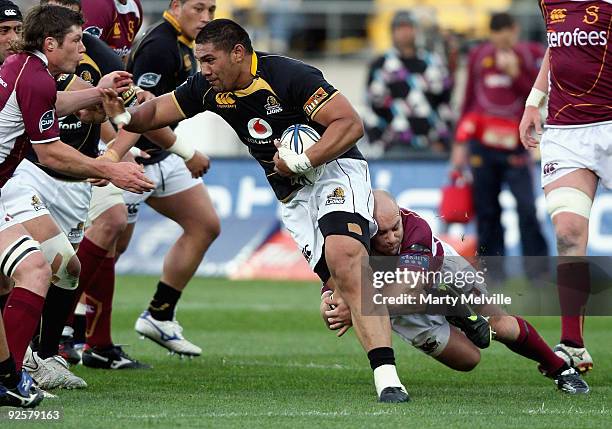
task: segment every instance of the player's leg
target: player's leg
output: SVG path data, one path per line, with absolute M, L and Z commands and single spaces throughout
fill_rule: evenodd
M 303 216 L 298 216 L 295 221 L 309 224 L 311 231 L 315 230 L 316 243 L 309 243 L 321 256 L 314 270 L 320 272 L 322 266 L 326 268 L 350 309 L 354 328 L 358 338 L 367 354 L 374 373 L 375 385 L 380 402 L 404 402 L 410 400 L 398 376 L 395 365 L 395 357 L 391 342 L 391 325 L 386 308 L 378 308 L 381 314 L 376 315 L 372 313 L 374 289 L 371 285 L 371 270 L 368 259 L 370 237 L 376 233 L 376 225 L 373 218 L 373 198 L 370 185 L 367 164 L 363 161 L 341 159 L 327 165 L 324 174 L 311 188 L 302 190 L 307 206 L 307 213 Z M 312 211 L 316 211 L 317 224 L 312 225 Z M 324 249 L 319 249 L 322 243 Z
M 109 369 L 143 369 L 149 367 L 126 354 L 120 346 L 114 345 L 111 335 L 111 323 L 112 305 L 115 283 L 115 265 L 117 241 L 126 228 L 129 207 L 136 207 L 147 195 L 130 194 L 135 200 L 128 205 L 124 202 L 123 191 L 111 185 L 101 188 L 94 188 L 89 214 L 91 223 L 79 248 L 78 254 L 82 261 L 81 281 L 87 304 L 87 343 L 83 351 L 82 358 L 83 365 L 94 368 Z
M 135 328 L 138 333 L 158 343 L 172 352 L 192 356 L 201 355 L 201 348 L 187 341 L 181 333 L 182 329 L 175 319 L 176 305 L 184 289 L 193 276 L 203 258 L 206 251 L 220 233 L 220 223 L 211 200 L 205 187 L 200 179 L 193 179 L 180 158 L 173 156 L 162 161 L 160 168 L 164 177 L 164 189 L 158 189 L 153 196 L 147 199 L 147 203 L 160 214 L 178 223 L 183 230 L 181 235 L 169 250 L 164 259 L 162 275 L 157 285 L 156 291 L 147 309 L 141 315 L 136 322 Z
M 51 270 L 49 265 L 45 260 L 41 251 L 39 243 L 32 239 L 22 225 L 15 223 L 0 231 L 0 264 L 3 274 L 13 279 L 15 283 L 3 313 L 7 344 L 15 361 L 16 370 L 21 371 L 24 356 L 29 343 L 32 338 L 39 323 L 51 276 Z
M 568 365 L 564 360 L 557 356 L 540 335 L 534 326 L 520 316 L 507 315 L 501 308 L 495 305 L 485 305 L 478 308 L 479 313 L 489 316 L 489 322 L 494 332 L 494 339 L 502 343 L 513 352 L 539 363 L 538 368 L 543 374 L 554 380 L 558 388 L 568 393 L 589 393 L 589 387 L 575 370 Z
M 0 273 L 0 314 L 1 314 L 5 306 L 7 300 L 12 289 L 13 283 L 12 279 Z
M 450 326 L 442 315 L 413 314 L 395 317 L 391 319 L 393 331 L 405 341 L 411 343 L 414 347 L 452 369 L 459 371 L 470 371 L 476 367 L 480 361 L 480 350 L 460 331 L 455 326 Z
M 25 370 L 17 371 L 14 360 L 10 353 L 6 339 L 2 317 L 0 317 L 0 406 L 9 406 L 29 408 L 34 407 L 41 402 L 43 398 L 43 394 L 40 390 L 33 386 L 33 381 Z
M 557 268 L 558 290 L 561 308 L 561 319 L 562 323 L 561 342 L 555 349 L 558 354 L 581 372 L 589 371 L 593 365 L 592 359 L 585 348 L 583 334 L 584 313 L 590 292 L 590 278 L 588 261 L 575 257 L 585 256 L 588 239 L 589 214 L 599 179 L 593 172 L 585 169 L 578 169 L 545 186 L 544 190 L 547 201 L 547 205 L 555 230 L 557 249 L 560 258 Z

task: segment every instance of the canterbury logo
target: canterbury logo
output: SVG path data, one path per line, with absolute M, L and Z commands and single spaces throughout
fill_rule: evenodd
M 560 23 L 565 21 L 567 13 L 567 9 L 553 9 L 550 15 L 550 23 Z
M 231 93 L 218 93 L 215 98 L 216 102 L 219 106 L 228 105 L 234 105 L 235 103 L 235 99 L 233 98 Z

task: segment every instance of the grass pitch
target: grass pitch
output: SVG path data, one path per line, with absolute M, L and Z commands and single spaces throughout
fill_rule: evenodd
M 90 384 L 85 391 L 56 391 L 60 398 L 46 400 L 41 409 L 63 409 L 63 421 L 54 425 L 62 428 L 229 427 L 311 427 L 516 428 L 612 428 L 612 318 L 589 318 L 585 327 L 587 344 L 595 360 L 595 370 L 586 377 L 593 391 L 587 397 L 574 397 L 558 392 L 551 381 L 538 374 L 535 363 L 513 354 L 498 343 L 483 351 L 481 364 L 470 373 L 459 373 L 448 369 L 395 337 L 394 342 L 400 375 L 413 400 L 408 404 L 377 404 L 368 362 L 352 332 L 339 339 L 325 329 L 318 315 L 319 289 L 315 284 L 283 282 L 235 282 L 217 279 L 195 279 L 181 298 L 177 315 L 188 339 L 203 347 L 204 356 L 191 360 L 180 360 L 148 340 L 139 340 L 133 329 L 133 323 L 152 295 L 157 279 L 149 277 L 119 277 L 113 316 L 114 342 L 129 345 L 125 349 L 130 355 L 154 366 L 153 370 L 131 371 L 107 371 L 76 367 L 75 372 Z M 559 340 L 559 318 L 529 318 L 552 346 Z M 40 426 L 40 424 L 1 421 L 2 427 Z

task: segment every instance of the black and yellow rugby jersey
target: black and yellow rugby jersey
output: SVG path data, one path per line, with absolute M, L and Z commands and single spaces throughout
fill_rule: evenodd
M 191 117 L 203 111 L 211 111 L 222 117 L 236 132 L 251 154 L 263 168 L 270 184 L 279 200 L 284 201 L 302 186 L 291 183 L 291 178 L 283 177 L 274 172 L 273 158 L 277 150 L 274 143 L 289 126 L 296 124 L 309 124 L 322 135 L 326 128 L 312 120 L 321 108 L 339 92 L 325 80 L 321 71 L 298 60 L 282 56 L 257 52 L 252 55 L 251 74 L 256 77 L 246 89 L 221 93 L 214 91 L 201 73 L 194 75 L 174 91 L 173 95 L 178 107 L 186 118 Z M 364 159 L 358 148 L 354 146 L 339 158 Z
M 166 11 L 163 15 L 163 20 L 153 26 L 140 38 L 136 41 L 132 49 L 127 68 L 133 75 L 133 79 L 137 86 L 158 96 L 172 91 L 189 77 L 197 72 L 197 66 L 193 51 L 194 42 L 182 35 L 179 23 L 173 16 Z M 151 155 L 148 159 L 137 158 L 138 162 L 145 165 L 159 162 L 168 156 L 170 152 L 163 150 L 142 135 L 135 146 Z M 175 128 L 177 124 L 172 124 L 171 128 Z
M 87 33 L 83 33 L 83 42 L 86 48 L 83 60 L 78 65 L 75 74 L 61 74 L 56 80 L 56 87 L 58 91 L 68 91 L 77 76 L 95 87 L 104 75 L 124 68 L 121 60 L 110 47 L 97 38 Z M 98 148 L 101 124 L 82 123 L 77 115 L 71 114 L 60 119 L 60 137 L 61 141 L 75 148 L 85 155 L 91 157 L 98 157 Z M 26 157 L 51 176 L 64 180 L 75 181 L 79 179 L 59 173 L 39 163 L 35 153 L 32 149 Z M 135 90 L 131 89 L 122 94 L 126 106 L 132 106 L 136 104 Z

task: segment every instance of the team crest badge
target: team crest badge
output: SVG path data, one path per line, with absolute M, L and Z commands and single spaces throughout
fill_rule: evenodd
M 344 204 L 345 200 L 345 192 L 343 188 L 339 187 L 338 187 L 334 189 L 332 193 L 328 194 L 327 197 L 326 205 L 339 204 Z
M 268 115 L 279 113 L 283 111 L 282 107 L 278 101 L 274 96 L 270 96 L 267 98 L 267 102 L 265 106 L 264 106 Z
M 39 211 L 47 208 L 37 195 L 33 195 L 31 199 L 31 204 L 33 208 L 35 211 Z

